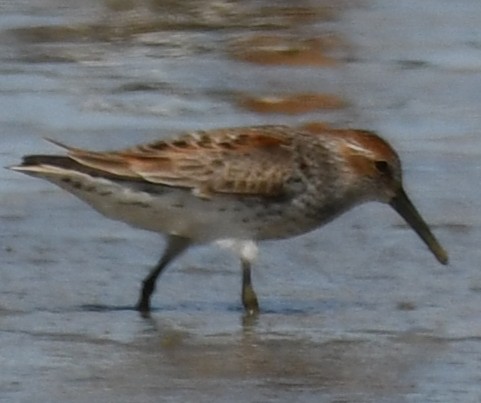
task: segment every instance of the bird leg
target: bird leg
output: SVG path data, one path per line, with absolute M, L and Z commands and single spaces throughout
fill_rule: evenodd
M 167 239 L 167 244 L 164 252 L 158 263 L 143 281 L 143 283 L 139 299 L 136 308 L 138 311 L 147 316 L 150 311 L 150 301 L 152 294 L 155 289 L 156 280 L 164 269 L 166 268 L 168 264 L 181 254 L 190 246 L 190 240 L 187 238 L 171 235 Z
M 241 296 L 243 305 L 247 314 L 252 315 L 256 315 L 259 311 L 259 307 L 258 300 L 251 281 L 251 263 L 246 259 L 241 259 L 242 265 L 242 287 Z

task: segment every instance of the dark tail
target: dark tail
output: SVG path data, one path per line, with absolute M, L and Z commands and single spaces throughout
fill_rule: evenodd
M 40 166 L 42 165 L 51 166 L 73 171 L 84 173 L 93 177 L 102 177 L 110 179 L 131 181 L 142 180 L 141 178 L 130 178 L 104 171 L 84 165 L 67 156 L 51 155 L 28 155 L 23 157 L 22 163 L 17 168 L 26 167 Z M 15 166 L 10 168 L 15 169 Z
M 60 167 L 68 169 L 77 169 L 81 165 L 68 157 L 64 156 L 50 155 L 28 155 L 23 157 L 21 166 L 26 166 L 48 165 Z

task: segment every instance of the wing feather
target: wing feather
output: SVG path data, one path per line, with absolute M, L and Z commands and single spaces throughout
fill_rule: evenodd
M 69 147 L 55 143 L 67 149 L 68 156 L 80 164 L 115 175 L 145 180 L 152 183 L 188 188 L 200 196 L 207 197 L 214 193 L 227 193 L 266 196 L 273 196 L 281 193 L 286 180 L 292 173 L 293 167 L 292 144 L 292 129 L 281 126 L 260 126 L 248 128 L 226 129 L 191 133 L 170 140 L 160 141 L 123 150 L 110 152 L 98 152 Z

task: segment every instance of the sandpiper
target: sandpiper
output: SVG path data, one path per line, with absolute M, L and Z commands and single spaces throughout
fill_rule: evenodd
M 391 205 L 417 233 L 441 264 L 447 264 L 448 256 L 403 190 L 400 159 L 393 148 L 375 133 L 361 130 L 324 128 L 315 131 L 285 126 L 255 126 L 190 132 L 173 138 L 118 151 L 106 152 L 89 151 L 66 146 L 56 141 L 51 141 L 66 150 L 66 155 L 27 155 L 21 164 L 11 169 L 50 181 L 80 198 L 105 216 L 137 227 L 167 235 L 167 245 L 159 262 L 144 280 L 136 308 L 144 314 L 150 313 L 152 296 L 157 278 L 166 266 L 190 246 L 212 242 L 231 249 L 240 256 L 242 271 L 242 303 L 247 313 L 257 313 L 260 307 L 251 280 L 251 265 L 257 254 L 256 241 L 290 238 L 316 229 L 356 205 L 370 201 L 378 201 Z

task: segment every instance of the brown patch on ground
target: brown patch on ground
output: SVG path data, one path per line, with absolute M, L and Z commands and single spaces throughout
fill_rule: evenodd
M 233 44 L 231 53 L 233 57 L 242 61 L 253 63 L 269 65 L 313 66 L 332 67 L 337 66 L 337 61 L 327 53 L 341 46 L 342 42 L 338 37 L 331 35 L 320 38 L 311 38 L 305 39 L 281 36 L 256 35 L 245 39 L 240 40 Z
M 268 96 L 262 97 L 242 96 L 239 101 L 241 107 L 250 111 L 262 114 L 270 114 L 274 113 L 290 115 L 294 115 L 312 112 L 317 110 L 334 109 L 340 109 L 346 106 L 346 102 L 336 95 L 328 94 L 302 93 L 297 94 L 280 96 Z

